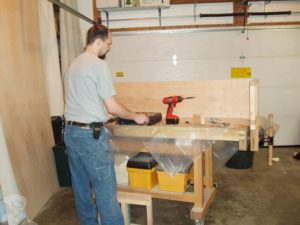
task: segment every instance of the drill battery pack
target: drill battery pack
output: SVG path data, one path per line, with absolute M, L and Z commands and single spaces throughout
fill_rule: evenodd
M 161 121 L 162 119 L 162 114 L 158 112 L 136 112 L 139 113 L 144 114 L 148 116 L 149 118 L 149 123 L 146 125 L 152 125 L 157 123 Z M 137 125 L 137 123 L 133 120 L 124 119 L 120 118 L 117 118 L 117 124 L 124 125 Z

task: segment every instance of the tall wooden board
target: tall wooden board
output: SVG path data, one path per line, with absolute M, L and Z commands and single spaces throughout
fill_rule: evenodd
M 1 0 L 0 15 L 0 82 L 0 115 L 2 119 L 5 136 L 18 188 L 20 192 L 27 200 L 26 210 L 29 217 L 32 218 L 49 198 L 58 187 L 54 163 L 53 154 L 51 148 L 54 144 L 52 132 L 46 91 L 45 78 L 42 63 L 42 57 L 39 32 L 37 0 Z
M 209 117 L 238 118 L 249 119 L 249 79 L 233 79 L 231 80 L 216 80 L 182 81 L 149 82 L 132 82 L 116 83 L 117 97 L 120 102 L 133 111 L 148 112 L 162 112 L 164 116 L 168 106 L 163 104 L 162 101 L 163 97 L 178 95 L 185 97 L 192 96 L 196 98 L 192 99 L 184 100 L 176 105 L 173 113 L 182 117 L 193 117 L 194 112 L 202 116 Z

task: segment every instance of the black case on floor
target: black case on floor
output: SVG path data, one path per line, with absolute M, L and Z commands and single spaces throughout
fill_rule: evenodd
M 228 168 L 241 169 L 246 169 L 251 168 L 253 164 L 254 152 L 255 151 L 246 150 L 248 151 L 239 151 L 234 154 L 226 163 L 226 165 Z

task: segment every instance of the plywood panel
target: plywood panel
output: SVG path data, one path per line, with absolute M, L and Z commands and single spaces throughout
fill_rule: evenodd
M 52 135 L 49 111 L 48 107 L 44 72 L 43 70 L 39 31 L 37 0 L 30 0 L 26 1 L 16 0 L 2 0 L 0 10 L 0 31 L 1 35 L 0 50 L 0 113 L 3 123 L 4 133 L 18 188 L 20 192 L 27 200 L 26 210 L 30 219 L 34 216 L 51 195 L 58 187 L 54 164 L 53 154 L 51 148 L 54 143 Z
M 176 108 L 174 110 L 174 114 L 178 115 L 181 117 L 192 117 L 194 113 L 201 114 L 206 117 L 246 118 L 249 118 L 249 80 L 242 79 L 240 80 L 224 80 L 220 81 L 216 80 L 196 81 L 181 81 L 159 82 L 144 82 L 116 83 L 115 85 L 118 93 L 117 97 L 120 102 L 133 111 L 145 112 L 161 112 L 165 115 L 168 106 L 162 103 L 163 97 L 178 95 L 185 97 L 194 96 L 196 99 L 189 99 L 177 104 Z

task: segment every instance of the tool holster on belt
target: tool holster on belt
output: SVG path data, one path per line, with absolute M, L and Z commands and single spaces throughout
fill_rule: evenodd
M 98 139 L 99 139 L 101 132 L 101 128 L 103 127 L 103 123 L 101 122 L 93 122 L 93 138 L 97 140 Z

